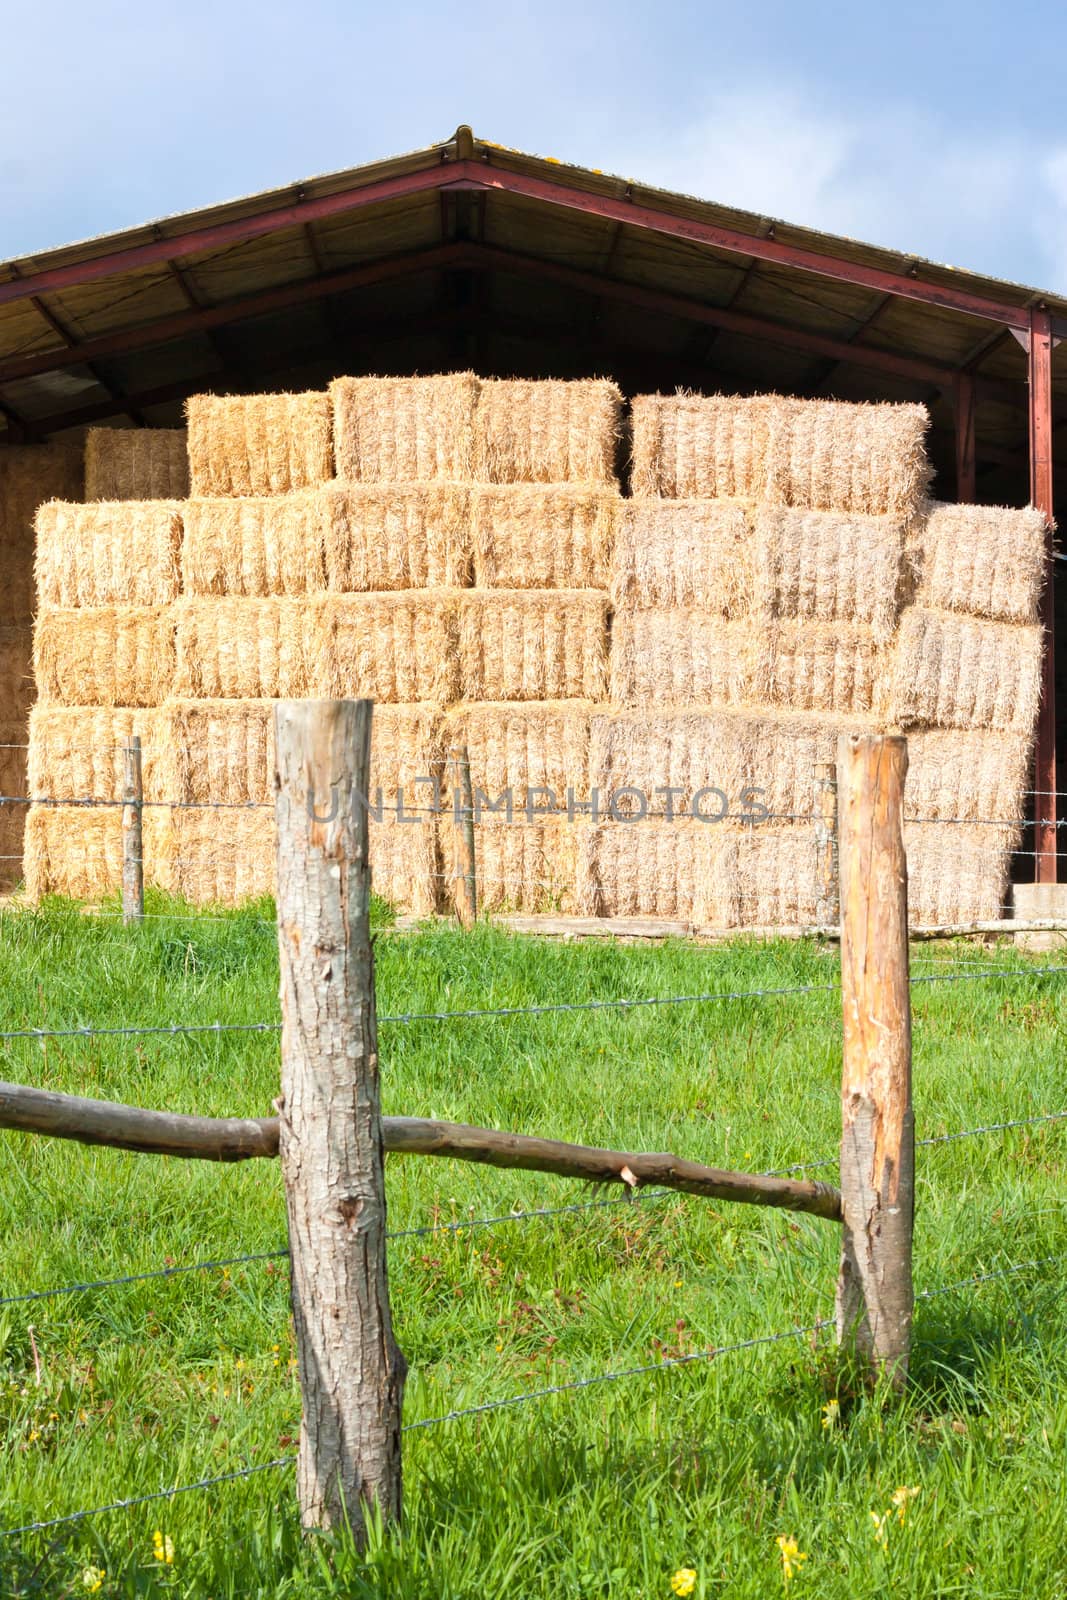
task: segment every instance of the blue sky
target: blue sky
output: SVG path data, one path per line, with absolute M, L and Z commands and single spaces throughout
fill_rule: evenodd
M 1067 9 L 1030 0 L 1018 5 L 902 0 L 889 9 L 782 0 L 739 6 L 666 0 L 629 9 L 592 0 L 509 9 L 505 4 L 342 4 L 337 0 L 182 0 L 181 6 L 136 6 L 116 0 L 57 0 L 4 18 L 4 90 L 0 103 L 0 258 L 25 253 L 430 143 L 468 120 L 486 138 L 1067 293 L 1067 129 L 1055 80 L 1067 55 Z

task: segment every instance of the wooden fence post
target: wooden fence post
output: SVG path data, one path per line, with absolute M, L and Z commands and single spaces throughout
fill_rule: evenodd
M 467 929 L 474 924 L 477 914 L 477 902 L 473 803 L 468 748 L 464 745 L 451 748 L 448 754 L 448 781 L 452 803 L 453 835 L 453 863 L 452 888 L 454 905 L 461 925 Z
M 820 927 L 836 926 L 840 922 L 837 767 L 833 762 L 815 764 L 815 808 L 814 815 L 819 895 L 816 920 Z
M 124 749 L 124 769 L 122 819 L 123 866 L 122 871 L 122 903 L 124 924 L 140 923 L 144 917 L 143 799 L 141 740 L 134 734 Z
M 370 878 L 367 813 L 372 702 L 291 701 L 275 706 L 278 908 L 283 1032 L 279 1139 L 288 1213 L 293 1309 L 303 1404 L 298 1463 L 298 1497 L 304 1527 L 350 1526 L 358 1546 L 366 1540 L 366 1507 L 373 1504 L 386 1522 L 401 1513 L 401 1411 L 406 1364 L 394 1340 L 388 1290 L 384 1177 L 372 946 L 369 931 Z
M 841 952 L 843 1045 L 841 1175 L 843 1247 L 837 1294 L 838 1339 L 851 1345 L 876 1373 L 881 1371 L 899 1388 L 906 1379 L 913 1307 L 912 1246 L 914 1200 L 914 1124 L 911 1093 L 911 1035 L 907 911 L 907 873 L 903 839 L 903 798 L 908 748 L 903 737 L 845 735 L 839 745 Z

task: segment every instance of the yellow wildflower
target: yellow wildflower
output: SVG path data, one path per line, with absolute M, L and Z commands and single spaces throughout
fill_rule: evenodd
M 873 1510 L 869 1513 L 876 1542 L 884 1552 L 888 1550 L 888 1530 L 890 1523 L 891 1511 L 887 1511 L 884 1515 L 880 1515 Z
M 831 1399 L 822 1407 L 822 1426 L 824 1430 L 832 1430 L 840 1422 L 840 1405 L 838 1399 Z
M 677 1597 L 687 1597 L 693 1594 L 698 1576 L 695 1570 L 686 1566 L 675 1571 L 670 1580 L 671 1589 Z
M 803 1564 L 807 1559 L 807 1554 L 799 1549 L 798 1541 L 792 1536 L 778 1535 L 775 1541 L 781 1556 L 784 1584 L 790 1583 Z
M 97 1593 L 102 1587 L 106 1574 L 105 1570 L 92 1566 L 83 1569 L 82 1580 L 84 1589 L 89 1593 Z
M 904 1524 L 907 1506 L 910 1500 L 917 1496 L 921 1491 L 921 1486 L 902 1486 L 895 1490 L 891 1498 L 891 1507 L 896 1510 L 899 1524 Z
M 170 1536 L 163 1534 L 160 1530 L 156 1530 L 153 1534 L 154 1557 L 157 1561 L 168 1565 L 174 1562 L 174 1547 Z

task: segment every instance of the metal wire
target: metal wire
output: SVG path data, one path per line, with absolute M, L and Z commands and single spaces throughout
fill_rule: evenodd
M 148 1280 L 171 1278 L 186 1274 L 226 1268 L 236 1265 L 288 1257 L 289 1249 L 282 1248 L 276 1250 L 156 1269 L 105 1279 L 92 1280 L 49 1289 L 28 1292 L 0 1298 L 0 1306 L 4 1306 L 36 1301 L 98 1289 L 143 1282 Z

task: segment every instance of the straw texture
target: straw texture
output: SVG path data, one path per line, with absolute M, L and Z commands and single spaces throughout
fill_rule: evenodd
M 644 808 L 648 814 L 684 816 L 696 795 L 702 815 L 714 815 L 725 808 L 730 814 L 741 815 L 742 793 L 751 780 L 750 719 L 740 714 L 695 708 L 676 710 L 651 708 L 636 711 L 597 713 L 591 723 L 589 762 L 591 787 L 597 789 L 602 816 L 612 807 L 614 814 L 636 815 Z M 639 794 L 624 796 L 623 789 L 638 790 Z M 720 796 L 705 791 L 720 790 Z
M 330 388 L 337 478 L 358 482 L 424 482 L 434 480 L 471 481 L 473 466 L 474 414 L 479 385 L 477 378 L 470 372 L 430 377 L 393 378 L 373 377 L 335 379 Z
M 507 911 L 535 913 L 572 912 L 576 904 L 578 835 L 582 829 L 563 818 L 550 818 L 543 821 L 483 822 L 475 828 L 475 868 L 479 911 Z M 456 833 L 447 814 L 439 822 L 446 874 L 451 878 L 456 872 Z
M 474 581 L 478 587 L 522 589 L 581 588 L 606 588 L 609 582 L 611 552 L 617 516 L 624 502 L 615 490 L 595 485 L 518 483 L 492 486 L 480 485 L 473 490 L 471 504 L 474 552 Z
M 767 663 L 765 671 L 771 705 L 797 711 L 826 712 L 878 717 L 888 701 L 891 661 L 880 646 L 871 628 L 861 624 L 783 621 L 771 625 L 763 642 Z
M 444 907 L 443 884 L 436 830 L 431 817 L 423 817 L 417 822 L 402 822 L 386 817 L 381 823 L 371 819 L 369 826 L 369 853 L 372 891 L 402 912 L 417 916 L 429 916 Z
M 727 708 L 768 697 L 771 656 L 758 631 L 748 622 L 716 622 L 696 607 L 618 612 L 614 618 L 611 649 L 611 699 L 627 706 L 698 705 Z
M 100 501 L 85 505 L 51 500 L 40 507 L 36 516 L 36 580 L 39 609 L 122 605 L 151 606 L 173 600 L 180 591 L 181 507 L 176 501 L 126 501 Z
M 323 588 L 339 592 L 383 591 L 467 586 L 471 579 L 471 519 L 470 492 L 464 484 L 432 483 L 332 484 L 317 498 L 321 529 Z
M 310 392 L 301 394 L 269 394 L 223 397 L 202 394 L 187 401 L 190 493 L 197 497 L 282 495 L 320 483 L 334 475 L 330 402 L 327 393 Z
M 251 597 L 300 596 L 323 589 L 326 585 L 322 532 L 323 508 L 320 496 L 314 490 L 268 497 L 189 499 L 184 508 L 185 534 L 182 555 L 182 581 L 185 594 L 196 596 L 221 595 Z
M 174 609 L 169 605 L 150 606 L 116 606 L 70 609 L 49 609 L 40 616 L 34 635 L 34 663 L 39 700 L 62 705 L 149 707 L 159 704 L 170 690 L 175 676 L 175 638 Z
M 35 537 L 34 520 L 38 506 L 54 498 L 75 502 L 82 499 L 84 476 L 81 445 L 20 446 L 0 448 L 0 559 L 3 563 L 3 582 L 0 586 L 0 627 L 29 625 L 36 610 L 34 566 Z
M 888 639 L 896 626 L 901 569 L 906 529 L 902 517 L 873 517 L 767 507 L 756 512 L 754 530 L 755 555 L 760 585 L 759 610 L 767 616 L 819 622 L 843 621 L 867 624 L 880 643 Z
M 172 681 L 158 698 L 161 702 L 169 691 L 183 699 L 237 699 L 305 698 L 318 692 L 312 684 L 309 666 L 314 642 L 314 628 L 306 603 L 290 598 L 185 598 L 172 607 L 176 623 L 176 670 Z
M 905 816 L 910 819 L 961 819 L 969 821 L 1019 821 L 1023 816 L 1033 742 L 1030 729 L 1007 731 L 988 730 L 916 729 L 908 733 L 908 770 L 905 789 Z
M 671 499 L 716 496 L 816 510 L 912 517 L 919 511 L 930 473 L 923 442 L 929 419 L 924 407 L 913 405 L 853 405 L 836 401 L 798 400 L 771 395 L 752 398 L 682 394 L 637 397 L 633 403 L 633 494 L 638 497 L 656 496 Z
M 38 704 L 29 718 L 29 792 L 37 801 L 91 799 L 117 802 L 122 798 L 125 766 L 124 747 L 135 734 L 142 739 L 142 780 L 145 800 L 161 799 L 166 795 L 159 781 L 159 714 L 155 710 L 107 707 L 70 707 Z
M 820 898 L 817 849 L 814 830 L 806 825 L 779 827 L 761 825 L 742 831 L 737 839 L 737 880 L 738 894 L 737 921 L 742 926 L 767 927 L 792 927 L 810 925 L 817 921 Z
M 122 828 L 120 807 L 90 808 L 34 805 L 29 808 L 25 829 L 24 881 L 28 899 L 34 903 L 50 893 L 93 902 L 122 888 Z M 149 807 L 143 815 L 143 840 L 145 883 L 160 883 L 160 845 L 167 832 L 167 821 L 162 814 Z
M 904 609 L 895 647 L 890 714 L 893 722 L 906 729 L 916 726 L 969 727 L 1029 731 L 1034 727 L 1040 695 L 1042 632 L 1040 625 L 1023 625 L 968 618 L 915 605 Z
M 711 617 L 732 621 L 750 614 L 756 599 L 756 548 L 749 514 L 740 503 L 711 500 L 633 500 L 622 502 L 611 574 L 611 594 L 616 607 L 700 608 Z
M 538 381 L 493 379 L 481 382 L 475 413 L 475 477 L 491 483 L 590 483 L 613 484 L 622 396 L 614 382 L 601 379 L 571 381 L 549 380 Z
M 85 441 L 85 497 L 87 501 L 140 501 L 185 499 L 189 492 L 189 471 L 186 431 L 181 429 L 89 428 Z
M 442 704 L 457 698 L 459 663 L 456 646 L 457 590 L 425 590 L 325 597 L 314 602 L 309 613 L 314 636 L 312 678 L 313 692 L 327 698 L 370 698 L 378 702 L 403 704 L 422 701 Z
M 596 590 L 501 590 L 459 594 L 459 641 L 462 697 L 471 700 L 542 700 L 575 699 L 603 700 L 606 694 L 608 657 L 607 596 Z
M 918 570 L 918 600 L 926 606 L 988 618 L 1023 623 L 1037 623 L 1047 564 L 1045 519 L 1038 510 L 932 503 L 915 542 L 913 554 Z
M 177 809 L 159 813 L 153 849 L 145 842 L 146 869 L 150 872 L 153 883 L 198 905 L 216 904 L 232 905 L 276 893 L 276 846 L 274 810 L 247 810 Z
M 723 927 L 735 926 L 738 919 L 737 858 L 738 833 L 719 824 L 679 821 L 661 822 L 608 823 L 577 829 L 579 907 L 586 915 L 664 917 Z
M 905 842 L 908 866 L 909 921 L 913 925 L 933 925 L 1001 917 L 1008 893 L 1011 854 L 1018 841 L 1018 828 L 978 825 L 954 826 L 937 823 L 905 823 Z
M 590 732 L 595 706 L 588 700 L 517 703 L 462 703 L 445 714 L 441 736 L 444 750 L 465 745 L 468 751 L 472 788 L 494 802 L 511 790 L 516 814 L 521 814 L 527 802 L 527 790 L 549 789 L 560 806 L 566 806 L 568 788 L 577 802 L 588 799 Z M 547 803 L 545 796 L 533 796 L 531 802 L 537 809 Z

